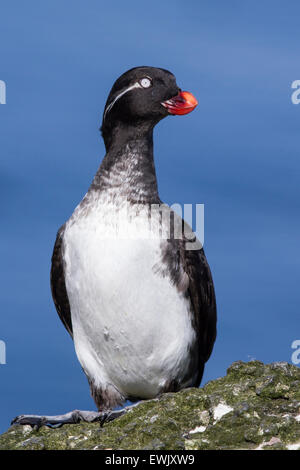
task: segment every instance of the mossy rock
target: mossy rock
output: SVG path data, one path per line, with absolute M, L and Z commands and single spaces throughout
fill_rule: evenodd
M 161 398 L 142 402 L 125 415 L 105 425 L 101 429 L 98 423 L 89 424 L 85 423 L 64 426 L 57 429 L 43 427 L 37 431 L 28 426 L 13 426 L 0 436 L 0 449 L 36 450 L 53 449 L 123 449 L 172 450 L 225 449 L 275 449 L 300 449 L 300 369 L 290 364 L 281 362 L 265 365 L 258 361 L 245 362 L 237 361 L 230 366 L 225 377 L 210 382 L 200 389 L 192 388 L 176 393 L 164 394 Z

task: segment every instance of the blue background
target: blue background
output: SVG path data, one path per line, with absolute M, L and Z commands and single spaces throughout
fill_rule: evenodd
M 161 199 L 168 203 L 205 203 L 205 249 L 215 280 L 219 317 L 217 342 L 212 357 L 208 363 L 203 382 L 224 375 L 228 366 L 235 360 L 291 361 L 291 342 L 299 337 L 299 247 L 300 107 L 291 103 L 291 83 L 299 77 L 299 3 L 276 1 L 156 1 L 106 2 L 98 0 L 1 1 L 0 58 L 0 78 L 7 84 L 7 105 L 0 105 L 1 271 L 0 275 L 1 297 L 0 339 L 7 344 L 7 365 L 0 365 L 0 432 L 6 429 L 11 418 L 20 413 L 61 413 L 75 408 L 94 409 L 86 380 L 75 355 L 72 342 L 59 320 L 52 302 L 49 284 L 50 259 L 57 229 L 70 215 L 85 193 L 104 154 L 104 146 L 98 130 L 106 98 L 115 79 L 127 69 L 141 64 L 169 68 L 176 76 L 179 87 L 194 92 L 199 101 L 199 107 L 189 116 L 166 119 L 155 129 L 155 155 Z

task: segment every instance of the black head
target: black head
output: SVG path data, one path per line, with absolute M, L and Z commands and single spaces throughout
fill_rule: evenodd
M 165 69 L 144 66 L 131 69 L 120 76 L 114 84 L 108 97 L 103 114 L 103 120 L 101 130 L 106 146 L 110 143 L 114 129 L 119 128 L 134 128 L 137 132 L 141 129 L 152 129 L 158 122 L 169 114 L 185 114 L 195 108 L 187 107 L 187 101 L 183 99 L 181 91 L 177 84 L 174 75 Z M 190 109 L 186 112 L 179 112 L 179 108 Z M 177 112 L 173 111 L 176 107 Z

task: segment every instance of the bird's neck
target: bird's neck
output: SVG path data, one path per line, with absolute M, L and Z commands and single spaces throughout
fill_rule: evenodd
M 106 154 L 96 174 L 92 184 L 91 189 L 98 192 L 105 192 L 118 201 L 121 199 L 135 203 L 158 204 L 159 200 L 156 175 L 153 154 L 153 128 L 127 128 L 125 129 L 119 128 L 113 132 L 112 138 Z

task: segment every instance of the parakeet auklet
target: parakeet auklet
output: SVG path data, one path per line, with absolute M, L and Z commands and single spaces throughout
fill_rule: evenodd
M 189 114 L 198 103 L 192 94 L 179 89 L 173 74 L 163 69 L 143 66 L 131 69 L 118 78 L 111 90 L 105 106 L 101 130 L 106 148 L 106 154 L 87 193 L 70 218 L 58 231 L 52 258 L 51 283 L 53 298 L 58 314 L 74 341 L 77 357 L 88 379 L 92 395 L 99 412 L 76 410 L 60 416 L 21 415 L 12 422 L 21 424 L 46 425 L 113 419 L 127 410 L 109 411 L 128 400 L 132 401 L 154 398 L 165 392 L 176 392 L 186 387 L 199 386 L 206 361 L 210 358 L 216 335 L 216 304 L 212 277 L 201 243 L 190 238 L 191 230 L 159 197 L 153 155 L 153 128 L 162 119 L 170 115 Z M 175 237 L 176 227 L 184 228 L 184 236 Z

